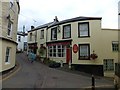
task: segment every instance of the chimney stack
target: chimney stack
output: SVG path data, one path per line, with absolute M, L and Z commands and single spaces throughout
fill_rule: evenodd
M 54 21 L 57 22 L 58 22 L 58 19 L 56 15 Z
M 31 30 L 34 29 L 34 26 L 31 26 Z

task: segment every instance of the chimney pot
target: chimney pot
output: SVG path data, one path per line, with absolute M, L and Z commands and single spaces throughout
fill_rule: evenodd
M 31 26 L 31 30 L 34 29 L 34 26 Z

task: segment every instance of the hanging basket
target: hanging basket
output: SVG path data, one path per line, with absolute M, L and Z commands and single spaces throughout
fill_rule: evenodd
M 93 53 L 93 54 L 90 55 L 90 57 L 93 61 L 94 60 L 99 57 L 97 55 Z

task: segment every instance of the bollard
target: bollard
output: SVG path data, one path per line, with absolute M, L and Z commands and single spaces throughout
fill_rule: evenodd
M 92 90 L 95 90 L 95 79 L 93 74 L 92 77 Z
M 69 60 L 69 69 L 71 69 L 71 62 Z

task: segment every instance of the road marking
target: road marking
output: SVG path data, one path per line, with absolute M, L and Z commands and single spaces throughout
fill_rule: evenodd
M 17 73 L 21 68 L 20 64 L 19 67 L 16 71 L 15 71 L 6 77 L 1 79 L 3 80 L 1 81 L 4 81 L 8 79 Z

